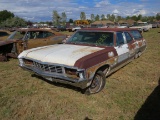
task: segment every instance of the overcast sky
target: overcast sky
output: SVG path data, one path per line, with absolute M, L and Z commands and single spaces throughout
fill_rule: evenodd
M 80 13 L 85 11 L 87 19 L 90 19 L 91 14 L 97 15 L 98 14 L 100 15 L 105 14 L 103 15 L 111 14 L 115 14 L 123 16 L 131 16 L 139 14 L 141 14 L 144 16 L 152 16 L 156 15 L 156 13 L 160 12 L 160 0 L 0 0 L 0 11 L 5 10 L 11 11 L 13 13 L 17 16 L 21 17 L 27 20 L 40 22 L 38 21 L 52 21 L 52 14 L 53 10 L 57 10 L 60 16 L 62 12 L 65 12 L 67 16 L 67 19 L 71 19 L 75 20 L 76 19 L 80 19 Z

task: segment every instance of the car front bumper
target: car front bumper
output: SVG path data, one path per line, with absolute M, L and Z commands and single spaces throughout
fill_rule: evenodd
M 47 73 L 44 72 L 40 70 L 36 69 L 32 69 L 25 66 L 20 66 L 21 68 L 37 75 L 42 77 L 47 80 L 53 82 L 61 83 L 70 85 L 81 88 L 81 89 L 85 89 L 87 87 L 91 84 L 91 80 L 89 79 L 78 80 L 76 79 L 63 76 L 55 74 Z

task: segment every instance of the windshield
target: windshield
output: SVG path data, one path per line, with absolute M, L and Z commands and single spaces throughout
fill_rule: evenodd
M 111 32 L 93 32 L 83 31 L 79 31 L 75 33 L 67 42 L 67 43 L 82 44 L 98 45 L 107 46 L 113 46 L 113 33 Z
M 18 40 L 22 39 L 25 34 L 25 32 L 16 31 L 12 33 L 7 39 L 8 40 L 14 40 L 12 39 L 17 40 Z

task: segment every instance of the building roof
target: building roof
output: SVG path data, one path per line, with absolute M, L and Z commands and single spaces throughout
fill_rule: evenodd
M 109 20 L 105 20 L 103 21 L 96 21 L 91 24 L 101 24 L 106 25 L 108 23 L 114 24 L 115 23 Z
M 138 29 L 132 28 L 84 28 L 79 30 L 80 31 L 112 31 L 112 32 L 125 31 L 136 30 Z

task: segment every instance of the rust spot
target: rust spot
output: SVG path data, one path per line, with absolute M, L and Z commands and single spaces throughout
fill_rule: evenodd
M 87 47 L 87 48 L 84 49 L 84 48 L 77 50 L 73 51 L 73 54 L 76 54 L 85 52 L 89 52 L 93 53 L 99 51 L 95 49 L 88 49 L 91 47 Z
M 138 42 L 138 44 L 141 48 L 142 45 L 142 42 Z

